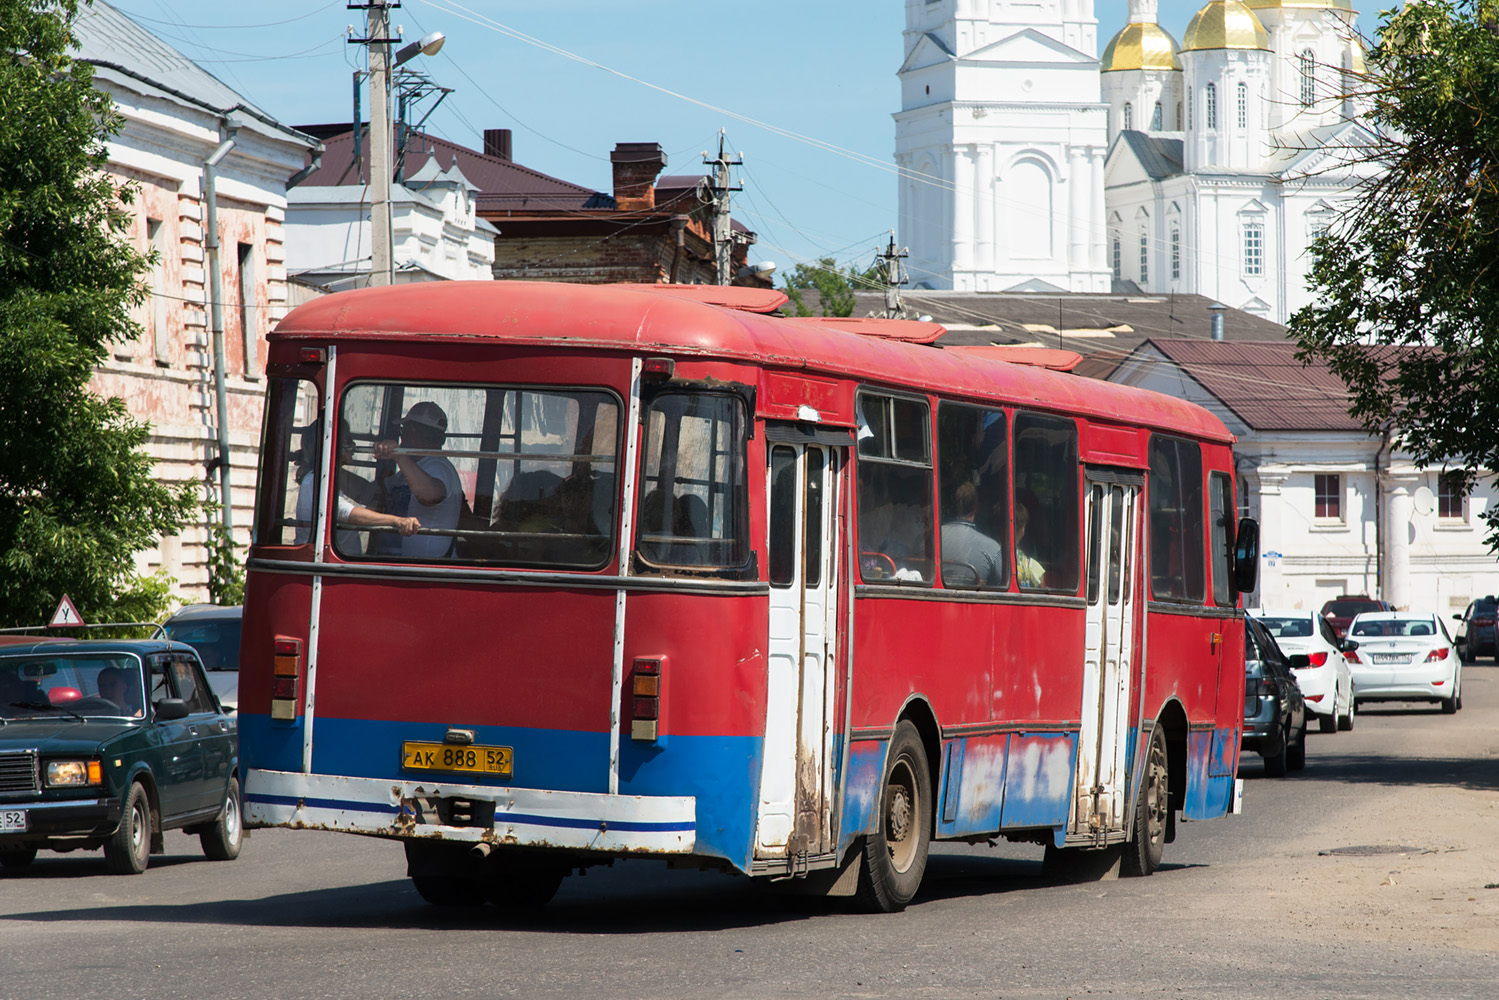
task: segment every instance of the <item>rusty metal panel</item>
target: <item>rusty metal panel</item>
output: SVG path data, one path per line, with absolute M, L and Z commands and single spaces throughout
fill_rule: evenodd
M 1017 733 L 1010 737 L 1001 826 L 1005 828 L 1060 826 L 1066 823 L 1071 803 L 1072 781 L 1076 763 L 1077 737 L 1075 733 Z

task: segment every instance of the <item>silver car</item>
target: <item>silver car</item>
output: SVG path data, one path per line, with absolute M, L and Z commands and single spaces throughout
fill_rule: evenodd
M 1355 647 L 1345 652 L 1353 674 L 1354 695 L 1357 702 L 1377 700 L 1414 701 L 1434 701 L 1448 714 L 1461 709 L 1461 659 L 1441 617 L 1432 614 L 1413 612 L 1371 612 L 1355 616 L 1346 635 Z

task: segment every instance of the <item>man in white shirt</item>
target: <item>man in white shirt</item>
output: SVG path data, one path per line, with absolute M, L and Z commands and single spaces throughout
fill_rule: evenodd
M 393 460 L 399 471 L 385 479 L 386 514 L 415 517 L 421 526 L 417 534 L 405 537 L 377 536 L 380 547 L 377 554 L 397 554 L 404 557 L 430 559 L 451 556 L 454 545 L 454 535 L 428 532 L 449 532 L 456 529 L 464 497 L 457 471 L 449 459 L 437 453 L 445 441 L 448 423 L 446 414 L 436 402 L 422 401 L 412 406 L 401 421 L 399 443 L 389 439 L 376 442 L 372 451 L 376 460 Z

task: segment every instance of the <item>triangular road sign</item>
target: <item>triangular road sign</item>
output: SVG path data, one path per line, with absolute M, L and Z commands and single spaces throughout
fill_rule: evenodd
M 80 627 L 86 624 L 82 619 L 69 597 L 65 594 L 60 601 L 49 623 L 49 627 Z

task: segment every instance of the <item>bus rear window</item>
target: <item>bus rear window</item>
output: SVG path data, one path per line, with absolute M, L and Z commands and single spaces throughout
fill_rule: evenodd
M 726 393 L 665 393 L 652 400 L 647 411 L 635 552 L 643 562 L 659 567 L 723 569 L 743 568 L 748 562 L 748 533 L 745 408 L 742 399 Z
M 505 387 L 369 383 L 352 386 L 344 393 L 337 432 L 339 471 L 333 550 L 345 557 L 598 569 L 610 560 L 616 515 L 619 408 L 616 398 L 606 392 Z M 369 512 L 417 520 L 416 531 L 407 535 L 400 526 L 370 523 Z

